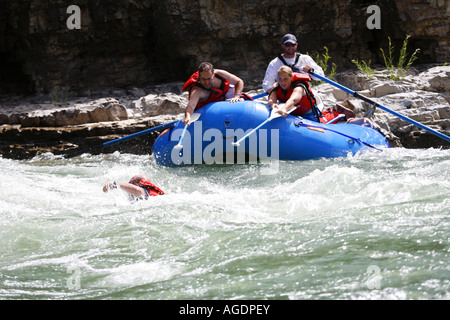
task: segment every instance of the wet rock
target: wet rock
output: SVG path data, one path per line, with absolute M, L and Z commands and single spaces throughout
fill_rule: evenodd
M 184 112 L 188 102 L 187 94 L 177 95 L 170 93 L 164 93 L 162 94 L 150 94 L 146 96 L 132 102 L 132 107 L 145 116 L 155 116 L 163 114 L 168 114 L 177 115 Z

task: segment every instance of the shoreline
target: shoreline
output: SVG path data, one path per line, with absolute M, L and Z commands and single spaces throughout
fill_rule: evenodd
M 188 100 L 187 93 L 181 93 L 182 82 L 173 82 L 160 85 L 122 89 L 114 88 L 89 91 L 89 95 L 77 96 L 71 92 L 66 95 L 37 94 L 26 96 L 0 96 L 0 153 L 2 157 L 16 159 L 29 159 L 39 154 L 50 152 L 56 155 L 65 154 L 103 144 L 104 142 L 115 139 L 181 118 Z M 335 76 L 337 82 L 377 101 L 398 112 L 447 135 L 450 134 L 450 66 L 436 66 L 431 65 L 417 67 L 412 73 L 399 81 L 387 80 L 382 71 L 376 71 L 373 80 L 357 72 L 349 71 L 340 73 Z M 411 124 L 381 110 L 377 110 L 372 118 L 378 125 L 393 147 L 418 148 L 450 148 L 450 143 Z M 326 108 L 348 99 L 353 105 L 358 118 L 363 116 L 371 106 L 328 84 L 321 84 L 312 88 L 321 97 Z M 152 144 L 160 132 L 155 132 L 125 143 L 99 151 L 108 153 L 115 150 L 140 154 L 150 154 Z M 262 89 L 246 90 L 251 95 L 262 93 Z M 264 103 L 268 98 L 258 100 Z

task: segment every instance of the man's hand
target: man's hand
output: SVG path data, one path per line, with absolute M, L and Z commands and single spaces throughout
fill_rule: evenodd
M 110 182 L 106 183 L 103 187 L 103 192 L 108 192 L 109 190 L 117 188 L 117 182 L 113 181 L 115 182 Z
M 314 70 L 311 66 L 307 65 L 302 67 L 302 71 L 306 73 L 313 72 L 314 72 Z
M 183 121 L 183 124 L 186 125 L 186 124 L 190 124 L 190 115 L 191 114 L 187 113 L 186 112 L 185 117 Z
M 235 102 L 241 101 L 245 100 L 241 98 L 240 95 L 236 95 L 232 98 L 226 100 L 233 103 Z

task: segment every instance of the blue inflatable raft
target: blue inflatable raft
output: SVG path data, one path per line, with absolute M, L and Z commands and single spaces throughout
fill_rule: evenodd
M 182 121 L 177 122 L 174 126 L 163 131 L 153 144 L 153 153 L 157 163 L 164 166 L 176 166 L 198 164 L 249 163 L 266 160 L 305 160 L 325 157 L 329 158 L 345 156 L 369 149 L 381 149 L 389 147 L 389 143 L 381 133 L 373 128 L 352 124 L 323 124 L 292 116 L 273 118 L 247 137 L 237 146 L 233 144 L 269 118 L 271 110 L 265 105 L 255 101 L 245 101 L 233 103 L 223 101 L 211 103 L 197 110 L 198 119 L 190 124 L 183 137 L 181 149 L 176 148 L 184 129 Z

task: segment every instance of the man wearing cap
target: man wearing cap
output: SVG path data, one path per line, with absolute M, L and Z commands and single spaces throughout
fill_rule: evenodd
M 297 53 L 298 42 L 295 36 L 291 34 L 287 34 L 283 37 L 281 45 L 283 52 L 270 62 L 266 70 L 265 77 L 262 85 L 266 93 L 271 88 L 274 83 L 278 81 L 278 71 L 281 66 L 285 65 L 290 66 L 293 72 L 302 73 L 306 73 L 310 70 L 324 77 L 323 69 L 308 55 Z M 312 79 L 317 80 L 316 78 L 312 76 Z

